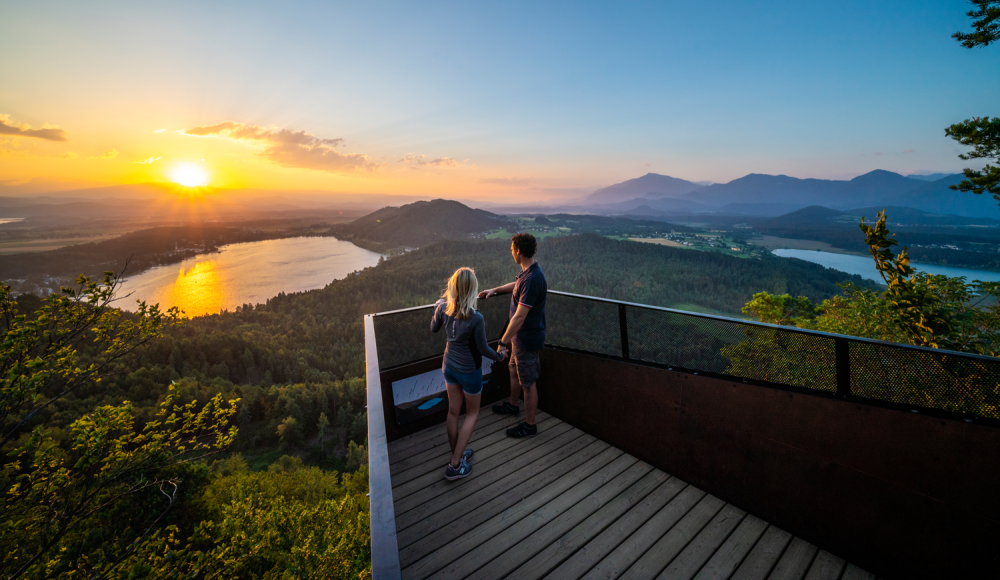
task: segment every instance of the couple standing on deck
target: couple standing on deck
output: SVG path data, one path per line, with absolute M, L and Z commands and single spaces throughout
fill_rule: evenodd
M 521 269 L 514 282 L 482 292 L 478 292 L 478 282 L 472 269 L 460 268 L 451 276 L 443 298 L 438 302 L 431 325 L 432 333 L 445 328 L 447 344 L 442 368 L 447 386 L 449 408 L 446 426 L 452 454 L 445 472 L 445 479 L 454 480 L 468 476 L 472 469 L 471 461 L 474 451 L 466 448 L 475 428 L 483 385 L 482 374 L 482 356 L 498 362 L 510 354 L 511 400 L 493 406 L 494 413 L 517 416 L 519 395 L 524 390 L 526 420 L 505 432 L 510 437 L 521 438 L 537 434 L 536 417 L 538 398 L 535 384 L 540 374 L 539 352 L 545 343 L 545 304 L 547 289 L 544 274 L 534 259 L 537 243 L 532 234 L 520 233 L 512 236 L 511 253 Z M 488 346 L 484 318 L 475 308 L 478 299 L 511 292 L 510 320 L 496 352 Z M 463 401 L 466 407 L 466 420 L 459 429 L 459 417 Z

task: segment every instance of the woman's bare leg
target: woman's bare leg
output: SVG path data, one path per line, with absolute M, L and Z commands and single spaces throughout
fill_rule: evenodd
M 462 457 L 474 431 L 480 408 L 481 393 L 474 395 L 468 395 L 463 392 L 466 406 L 466 418 L 459 431 L 457 441 L 452 450 L 451 465 L 457 466 Z M 450 393 L 450 384 L 449 386 L 449 395 Z
M 446 422 L 446 427 L 449 444 L 453 454 L 457 443 L 459 429 L 458 424 L 463 401 L 463 391 L 461 385 L 446 383 L 449 402 L 449 407 Z

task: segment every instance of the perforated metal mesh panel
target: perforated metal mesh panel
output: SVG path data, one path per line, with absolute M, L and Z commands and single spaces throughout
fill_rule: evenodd
M 836 363 L 833 339 L 735 322 L 633 306 L 626 309 L 630 359 L 750 379 L 836 392 Z
M 1000 418 L 1000 362 L 976 358 L 853 341 L 850 345 L 851 395 L 928 408 L 933 408 L 987 417 Z
M 837 393 L 837 341 L 847 341 L 847 361 L 840 361 L 845 383 L 849 380 L 850 395 L 881 401 L 1000 419 L 1000 360 L 879 343 L 709 317 L 549 292 L 546 309 L 547 345 L 587 352 L 751 380 Z M 443 334 L 432 334 L 429 329 L 433 306 L 374 318 L 380 363 L 383 369 L 441 354 L 446 346 Z M 504 296 L 480 302 L 490 340 L 499 339 L 508 320 L 509 297 Z M 627 342 L 622 344 L 622 313 L 624 317 Z
M 612 356 L 622 356 L 621 336 L 617 303 L 581 299 L 573 297 L 549 293 L 546 299 L 546 344 Z
M 374 316 L 374 321 L 380 369 L 384 369 L 442 354 L 445 350 L 446 340 L 443 332 L 433 333 L 429 330 L 434 311 L 433 305 L 401 312 Z M 484 317 L 488 340 L 492 341 L 500 338 L 508 320 L 509 296 L 502 296 L 478 301 L 478 308 Z

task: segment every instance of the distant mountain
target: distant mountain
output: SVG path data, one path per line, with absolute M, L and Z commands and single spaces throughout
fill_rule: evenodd
M 905 177 L 915 179 L 923 181 L 936 181 L 952 175 L 954 174 L 940 173 L 931 173 L 933 174 L 923 175 L 912 174 Z
M 644 176 L 606 187 L 598 190 L 584 198 L 584 202 L 589 204 L 600 203 L 613 203 L 638 198 L 656 199 L 666 197 L 678 197 L 698 190 L 703 187 L 690 181 L 653 173 L 649 173 Z
M 339 238 L 352 241 L 357 245 L 383 251 L 401 247 L 418 247 L 442 239 L 460 239 L 506 226 L 511 223 L 507 218 L 482 210 L 470 208 L 456 201 L 438 199 L 430 201 L 420 201 L 399 207 L 386 207 L 347 224 L 336 226 L 330 230 Z

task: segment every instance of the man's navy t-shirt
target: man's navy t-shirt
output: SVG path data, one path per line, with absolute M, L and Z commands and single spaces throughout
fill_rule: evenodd
M 528 351 L 541 351 L 545 342 L 545 304 L 547 292 L 547 286 L 544 274 L 537 262 L 517 275 L 511 301 L 510 312 L 510 317 L 513 317 L 519 304 L 530 308 L 528 313 L 514 340 L 518 348 Z

